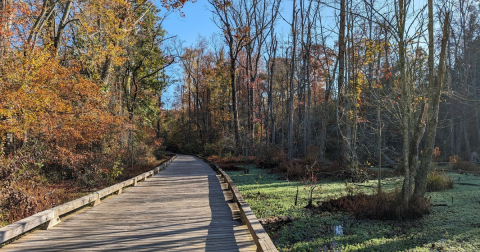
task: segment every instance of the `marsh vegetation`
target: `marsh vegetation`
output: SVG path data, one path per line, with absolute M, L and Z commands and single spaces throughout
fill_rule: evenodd
M 370 180 L 360 183 L 350 183 L 343 180 L 322 179 L 318 182 L 319 188 L 314 194 L 314 202 L 318 202 L 315 207 L 305 208 L 309 200 L 309 190 L 302 181 L 285 180 L 277 174 L 271 174 L 268 169 L 255 168 L 252 164 L 249 175 L 236 171 L 229 171 L 228 173 L 240 189 L 246 201 L 252 208 L 258 218 L 268 218 L 274 216 L 288 216 L 292 221 L 279 222 L 264 225 L 280 251 L 406 251 L 410 250 L 419 251 L 472 251 L 480 249 L 480 217 L 476 214 L 480 206 L 480 196 L 476 184 L 480 185 L 480 178 L 471 174 L 445 173 L 454 184 L 453 189 L 433 192 L 427 192 L 426 196 L 430 204 L 429 213 L 420 218 L 414 219 L 378 220 L 357 216 L 351 211 L 345 211 L 341 208 L 328 211 L 320 206 L 326 202 L 348 196 L 364 195 L 371 195 L 376 193 L 377 181 Z M 402 185 L 403 177 L 394 175 L 381 180 L 382 188 L 387 192 L 393 192 Z M 298 204 L 294 205 L 298 186 Z M 436 177 L 441 171 L 436 171 Z

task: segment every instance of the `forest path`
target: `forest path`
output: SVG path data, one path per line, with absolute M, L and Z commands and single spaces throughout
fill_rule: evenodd
M 176 159 L 163 171 L 134 187 L 130 188 L 95 207 L 80 212 L 69 217 L 56 226 L 48 230 L 37 230 L 2 248 L 2 251 L 255 251 L 256 247 L 246 225 L 241 222 L 238 209 L 233 201 L 231 192 L 227 190 L 227 185 L 220 182 L 219 178 L 209 165 L 193 156 L 178 155 Z

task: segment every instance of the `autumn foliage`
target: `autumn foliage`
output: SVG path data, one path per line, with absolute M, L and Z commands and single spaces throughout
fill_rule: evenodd
M 165 85 L 164 70 L 173 60 L 161 50 L 164 32 L 161 28 L 159 11 L 151 1 L 99 0 L 92 1 L 62 0 L 31 0 L 27 1 L 0 1 L 0 8 L 0 226 L 70 199 L 78 193 L 109 185 L 126 176 L 152 167 L 162 155 L 159 151 L 163 142 L 159 132 L 162 114 L 160 97 Z M 186 1 L 163 1 L 162 6 L 171 10 L 180 9 Z

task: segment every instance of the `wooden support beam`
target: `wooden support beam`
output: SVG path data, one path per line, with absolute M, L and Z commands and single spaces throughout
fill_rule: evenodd
M 60 218 L 58 216 L 48 221 L 43 228 L 45 230 L 47 230 L 53 227 L 61 222 Z

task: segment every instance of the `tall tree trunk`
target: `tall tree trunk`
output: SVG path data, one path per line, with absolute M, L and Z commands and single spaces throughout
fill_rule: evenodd
M 468 122 L 464 115 L 464 117 L 462 119 L 462 123 L 463 133 L 465 144 L 465 151 L 466 153 L 464 155 L 469 158 L 471 154 L 471 149 L 470 138 L 468 128 Z
M 410 117 L 409 112 L 410 100 L 409 102 L 410 92 L 406 77 L 406 47 L 404 38 L 406 15 L 406 0 L 399 0 L 396 9 L 397 25 L 399 41 L 398 45 L 399 57 L 399 80 L 401 87 L 401 110 L 402 116 L 400 128 L 402 132 L 403 144 L 402 150 L 403 154 L 404 177 L 404 182 L 402 190 L 402 202 L 404 206 L 408 207 L 408 205 L 412 191 L 413 183 L 412 185 L 409 163 L 410 165 L 409 159 L 410 155 L 409 151 L 410 139 L 410 129 L 409 125 Z
M 288 158 L 290 161 L 293 157 L 293 142 L 294 126 L 293 122 L 294 116 L 294 89 L 295 69 L 296 39 L 297 35 L 296 34 L 296 0 L 293 0 L 292 23 L 291 27 L 293 39 L 293 48 L 291 54 L 291 71 L 290 76 L 289 99 L 289 116 L 288 123 L 289 121 L 288 140 Z
M 66 4 L 63 13 L 63 15 L 58 26 L 58 28 L 55 33 L 54 42 L 54 55 L 57 56 L 59 51 L 61 39 L 63 35 L 64 29 L 66 28 L 67 22 L 69 15 L 72 3 L 73 0 L 69 0 Z
M 455 138 L 455 125 L 454 120 L 451 120 L 450 133 L 450 155 L 452 156 L 456 154 L 455 149 L 456 151 Z
M 230 62 L 230 82 L 232 93 L 232 109 L 234 120 L 233 119 L 234 127 L 235 143 L 237 151 L 239 150 L 240 144 L 239 126 L 238 111 L 237 99 L 236 92 L 236 81 L 235 66 L 236 62 L 235 58 L 231 55 Z M 231 50 L 230 54 L 231 54 L 233 53 L 231 48 Z
M 424 197 L 426 191 L 427 179 L 432 159 L 438 122 L 439 103 L 444 80 L 445 70 L 446 49 L 449 33 L 449 12 L 446 13 L 444 21 L 439 64 L 437 74 L 437 81 L 435 81 L 434 74 L 434 61 L 433 57 L 434 53 L 433 18 L 433 7 L 432 0 L 428 0 L 429 10 L 429 26 L 428 24 L 429 35 L 429 98 L 430 109 L 428 113 L 428 130 L 426 142 L 416 180 L 415 181 L 415 187 L 414 196 L 419 197 Z
M 346 9 L 345 0 L 340 0 L 340 22 L 338 43 L 339 45 L 338 62 L 339 66 L 338 81 L 337 111 L 342 103 L 343 98 L 342 91 L 344 85 L 345 73 L 345 56 L 346 50 L 345 37 L 346 15 Z M 340 145 L 339 160 L 340 165 L 343 170 L 348 164 L 347 159 L 347 149 L 344 142 L 342 138 L 339 133 L 339 138 L 338 140 Z M 340 121 L 337 122 L 338 127 L 340 127 Z
M 480 62 L 479 64 L 480 58 L 480 48 L 476 48 L 475 63 L 475 68 L 476 70 L 474 74 L 474 80 L 473 82 L 474 86 L 474 90 L 473 95 L 474 93 L 474 99 L 478 101 L 478 98 L 477 91 L 480 87 L 479 83 L 480 71 Z M 480 150 L 480 114 L 478 110 L 478 108 L 475 115 L 478 143 L 477 148 L 479 148 Z
M 382 126 L 381 119 L 380 106 L 377 107 L 377 112 L 378 140 L 378 185 L 377 190 L 379 195 L 381 192 L 381 180 L 382 160 Z
M 108 82 L 110 78 L 111 73 L 111 69 L 113 65 L 113 61 L 111 56 L 107 55 L 106 58 L 106 59 L 103 65 L 102 70 L 101 76 L 101 80 L 104 85 L 108 84 Z
M 274 36 L 273 35 L 273 30 L 272 33 L 272 46 L 273 56 L 270 60 L 269 82 L 268 83 L 268 96 L 267 100 L 268 106 L 268 118 L 267 116 L 268 123 L 268 127 L 267 131 L 269 131 L 270 132 L 266 135 L 269 136 L 271 135 L 271 141 L 272 145 L 275 145 L 274 119 L 273 110 L 273 78 L 275 71 L 276 56 L 277 44 L 278 44 Z M 267 146 L 269 143 L 270 137 L 268 137 L 267 140 Z

